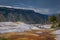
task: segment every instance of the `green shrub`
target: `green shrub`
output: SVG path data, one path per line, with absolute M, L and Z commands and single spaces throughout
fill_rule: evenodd
M 3 38 L 3 40 L 8 40 L 8 38 Z
M 52 25 L 51 28 L 54 28 L 54 25 Z
M 60 28 L 60 23 L 58 23 L 58 28 Z
M 1 38 L 0 36 L 0 40 L 8 40 L 8 38 Z
M 2 40 L 1 36 L 0 39 L 1 40 Z

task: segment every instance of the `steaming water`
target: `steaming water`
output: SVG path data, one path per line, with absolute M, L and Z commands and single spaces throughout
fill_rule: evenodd
M 33 26 L 26 24 L 22 23 L 18 23 L 8 22 L 0 22 L 0 33 L 4 33 L 11 32 L 20 32 L 29 31 L 35 28 L 36 29 L 40 29 Z

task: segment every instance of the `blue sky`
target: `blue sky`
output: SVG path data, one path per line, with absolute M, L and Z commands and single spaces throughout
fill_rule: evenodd
M 0 0 L 0 5 L 11 6 L 24 8 L 28 9 L 26 8 L 31 9 L 37 12 L 44 14 L 51 14 L 56 13 L 60 13 L 60 0 Z

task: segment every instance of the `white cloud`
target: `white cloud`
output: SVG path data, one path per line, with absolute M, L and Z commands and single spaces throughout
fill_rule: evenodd
M 0 7 L 5 7 L 12 8 L 12 6 L 10 6 L 0 5 Z
M 39 13 L 48 14 L 49 13 L 49 9 L 41 8 L 37 9 L 39 8 L 33 8 L 32 6 L 26 7 L 28 8 L 24 7 L 26 8 L 22 7 L 18 7 L 8 6 L 0 5 L 0 7 L 5 7 L 10 8 L 21 9 L 31 10 L 35 10 L 34 11 Z
M 36 12 L 43 13 L 44 14 L 48 14 L 49 13 L 49 9 L 41 8 L 39 9 L 37 9 Z
M 10 6 L 0 5 L 0 7 L 5 7 L 10 8 L 21 9 L 31 10 L 35 10 L 33 11 L 43 14 L 51 14 L 56 13 L 60 13 L 60 9 L 55 9 L 57 8 L 52 9 L 48 8 L 36 8 L 32 6 L 23 7 L 19 7 L 16 5 Z M 20 3 L 23 5 L 25 4 Z

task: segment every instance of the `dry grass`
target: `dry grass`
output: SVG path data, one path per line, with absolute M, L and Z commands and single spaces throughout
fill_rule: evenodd
M 48 34 L 52 31 L 48 30 L 49 31 L 45 30 L 46 31 L 38 30 L 34 30 L 30 31 L 27 31 L 23 33 L 10 33 L 4 34 L 2 35 L 1 33 L 0 37 L 7 37 L 8 39 L 9 40 L 55 40 L 55 35 L 50 34 Z M 35 33 L 37 32 L 41 32 L 42 31 L 44 33 Z

